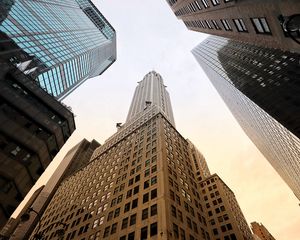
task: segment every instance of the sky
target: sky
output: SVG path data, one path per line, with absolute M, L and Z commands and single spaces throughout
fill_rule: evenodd
M 88 80 L 64 100 L 65 105 L 71 106 L 75 115 L 76 130 L 32 190 L 31 193 L 39 186 L 45 183 L 69 149 L 84 138 L 89 140 L 96 139 L 101 144 L 116 131 L 115 123 L 125 121 L 137 82 L 141 80 L 150 71 L 154 70 L 161 74 L 170 94 L 177 130 L 186 138 L 190 139 L 205 156 L 211 173 L 217 173 L 234 192 L 248 223 L 255 221 L 262 222 L 277 240 L 300 240 L 300 218 L 298 201 L 289 188 L 244 133 L 192 55 L 191 50 L 209 35 L 189 31 L 181 21 L 177 19 L 165 0 L 93 0 L 95 4 L 116 30 L 117 34 L 117 61 L 100 76 Z

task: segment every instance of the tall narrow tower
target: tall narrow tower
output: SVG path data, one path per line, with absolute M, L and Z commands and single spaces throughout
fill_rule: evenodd
M 87 166 L 81 169 L 67 179 L 61 184 L 42 217 L 31 238 L 36 234 L 43 235 L 45 239 L 57 239 L 59 228 L 65 232 L 64 239 L 113 239 L 117 240 L 176 239 L 202 240 L 215 239 L 252 239 L 250 230 L 235 200 L 235 215 L 231 214 L 230 203 L 222 184 L 216 183 L 219 179 L 216 175 L 211 176 L 204 158 L 192 143 L 184 138 L 175 128 L 169 96 L 159 74 L 150 71 L 139 84 L 136 90 L 126 123 L 111 137 L 102 145 L 95 150 Z M 230 200 L 235 197 L 231 193 Z
M 156 71 L 151 71 L 144 77 L 142 81 L 138 82 L 139 85 L 136 88 L 132 102 L 129 111 L 127 118 L 127 122 L 129 121 L 139 114 L 142 114 L 145 109 L 151 105 L 156 105 L 160 110 L 160 111 L 164 112 L 166 117 L 168 117 L 169 121 L 175 126 L 175 122 L 173 117 L 173 113 L 169 94 L 166 89 L 166 86 L 164 85 L 162 77 Z

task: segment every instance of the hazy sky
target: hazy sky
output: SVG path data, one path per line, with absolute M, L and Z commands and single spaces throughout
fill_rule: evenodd
M 83 138 L 90 140 L 95 139 L 102 143 L 116 131 L 115 124 L 119 122 L 125 122 L 126 117 L 137 82 L 141 80 L 145 74 L 152 70 L 159 72 L 162 76 L 170 94 L 177 129 L 185 138 L 189 138 L 205 156 L 212 173 L 217 173 L 234 192 L 246 218 L 249 224 L 253 221 L 262 222 L 269 230 L 277 240 L 300 240 L 300 210 L 296 197 L 275 171 L 243 132 L 221 99 L 190 52 L 196 45 L 204 39 L 207 35 L 187 30 L 183 23 L 176 18 L 165 0 L 93 0 L 96 5 L 117 31 L 117 60 L 107 71 L 97 78 L 90 79 L 64 100 L 67 105 L 71 106 L 76 116 L 75 120 L 77 129 L 42 177 L 38 184 L 44 183 L 50 174 L 68 150 Z

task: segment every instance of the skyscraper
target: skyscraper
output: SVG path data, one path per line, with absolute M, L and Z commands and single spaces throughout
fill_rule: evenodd
M 259 240 L 276 240 L 266 228 L 262 223 L 252 222 L 251 224 L 251 228 L 256 237 L 258 237 Z
M 253 44 L 286 50 L 290 50 L 300 52 L 299 17 L 300 2 L 296 0 L 287 0 L 283 1 L 277 0 L 270 1 L 264 0 L 256 0 L 250 1 L 244 0 L 240 1 L 228 0 L 167 0 L 167 1 L 177 17 L 184 22 L 188 29 L 195 31 L 216 35 L 246 42 Z
M 0 190 L 0 229 L 29 191 L 71 135 L 75 129 L 74 116 L 70 109 L 63 105 L 38 86 L 34 80 L 29 76 L 24 74 L 12 64 L 0 58 L 0 67 L 1 71 L 0 76 Z
M 152 70 L 139 84 L 134 96 L 126 123 L 119 127 L 118 131 L 102 145 L 94 151 L 89 164 L 62 182 L 32 235 L 31 240 L 36 234 L 43 235 L 44 239 L 53 239 L 64 232 L 64 239 L 116 239 L 120 240 L 149 239 L 208 239 L 218 239 L 218 236 L 222 236 L 226 239 L 237 239 L 240 235 L 250 240 L 251 233 L 249 229 L 234 228 L 238 222 L 246 222 L 241 213 L 233 217 L 226 213 L 232 210 L 222 204 L 228 197 L 220 191 L 218 197 L 219 203 L 217 211 L 213 205 L 209 208 L 216 217 L 227 214 L 227 218 L 220 223 L 222 233 L 212 233 L 213 228 L 208 222 L 208 209 L 204 197 L 215 193 L 215 188 L 205 190 L 200 188 L 200 181 L 211 177 L 205 159 L 191 142 L 182 137 L 176 129 L 173 121 L 171 103 L 163 98 L 168 95 L 160 75 Z M 160 89 L 159 94 L 151 90 L 155 88 Z M 248 232 L 248 235 L 241 232 Z
M 208 212 L 208 216 L 207 221 L 211 227 L 212 233 L 212 239 L 252 239 L 252 235 L 249 228 L 233 192 L 226 184 L 217 174 L 213 174 L 200 182 L 201 191 L 205 202 L 205 207 Z
M 77 144 L 68 152 L 47 183 L 43 188 L 36 191 L 27 203 L 25 207 L 21 210 L 16 219 L 10 218 L 5 226 L 0 233 L 0 240 L 2 236 L 13 240 L 28 239 L 35 226 L 39 220 L 39 216 L 43 213 L 48 204 L 51 200 L 57 188 L 63 180 L 67 178 L 75 172 L 79 170 L 84 166 L 87 165 L 94 150 L 100 145 L 97 141 L 93 140 L 90 142 L 84 138 L 82 141 Z M 26 222 L 22 222 L 21 220 L 24 213 L 30 214 L 30 219 Z M 29 210 L 30 208 L 34 210 L 34 212 Z
M 90 0 L 43 1 L 39 0 L 35 1 L 16 0 L 5 0 L 0 3 L 1 18 L 0 19 L 0 33 L 1 37 L 0 44 L 1 49 L 0 58 L 9 60 L 11 62 L 26 74 L 31 75 L 40 85 L 44 89 L 50 94 L 61 100 L 89 78 L 102 74 L 116 59 L 116 40 L 115 31 L 112 27 Z
M 163 80 L 161 76 L 156 72 L 152 71 L 147 74 L 142 81 L 138 82 L 138 85 L 135 91 L 134 95 L 129 111 L 127 118 L 127 122 L 135 118 L 139 114 L 143 114 L 144 110 L 149 106 L 153 104 L 159 107 L 160 111 L 164 112 L 167 117 L 172 124 L 175 125 L 175 122 L 173 116 L 169 94 L 166 90 L 166 86 L 163 84 Z
M 300 128 L 299 124 L 300 114 L 300 108 L 299 61 L 299 54 L 251 45 L 220 37 L 210 37 L 196 47 L 192 52 L 195 57 L 245 132 L 274 168 L 292 190 L 299 200 L 300 198 L 300 165 L 299 161 L 300 151 Z

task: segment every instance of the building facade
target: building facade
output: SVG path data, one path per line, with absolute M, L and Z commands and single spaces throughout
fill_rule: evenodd
M 215 239 L 233 240 L 234 239 L 252 239 L 252 234 L 237 201 L 233 192 L 232 191 L 217 174 L 214 174 L 200 182 L 201 191 L 205 204 L 203 204 L 208 212 L 208 218 L 207 220 L 212 230 L 212 238 Z
M 299 158 L 300 154 L 299 125 L 300 87 L 297 76 L 299 75 L 299 54 L 295 54 L 267 48 L 258 47 L 219 37 L 210 37 L 193 50 L 193 54 L 237 120 L 240 125 L 248 136 L 292 190 L 299 200 L 300 198 L 300 169 Z
M 1 49 L 0 58 L 6 59 L 11 62 L 26 74 L 34 78 L 40 85 L 44 89 L 50 94 L 59 99 L 64 98 L 86 80 L 101 74 L 116 60 L 116 38 L 115 31 L 112 27 L 90 0 L 43 1 L 23 0 L 5 0 L 0 3 L 1 18 L 0 19 L 0 33 L 1 37 L 0 44 Z
M 68 152 L 49 180 L 46 185 L 36 191 L 26 205 L 20 212 L 15 219 L 10 219 L 2 230 L 0 235 L 8 239 L 13 240 L 28 239 L 38 221 L 40 216 L 41 216 L 51 200 L 56 190 L 60 183 L 80 169 L 84 166 L 87 165 L 95 149 L 101 145 L 95 140 L 90 141 L 83 139 Z M 24 222 L 21 221 L 22 215 L 27 212 L 31 215 L 28 221 Z M 34 211 L 28 211 L 31 207 Z
M 205 159 L 191 143 L 182 137 L 170 120 L 170 115 L 154 102 L 154 96 L 150 96 L 153 102 L 145 107 L 142 112 L 138 111 L 111 137 L 102 145 L 94 151 L 89 164 L 62 182 L 43 215 L 39 225 L 33 233 L 30 239 L 34 239 L 35 234 L 42 234 L 45 240 L 50 239 L 116 239 L 120 240 L 149 239 L 220 239 L 213 236 L 209 225 L 207 212 L 197 179 L 201 180 L 199 176 L 205 177 L 210 173 L 206 164 L 200 167 Z M 149 76 L 160 76 L 154 72 L 149 72 L 139 85 L 147 83 Z M 136 105 L 136 101 L 144 101 L 145 97 L 134 97 L 131 107 Z M 240 230 L 236 229 L 230 239 L 237 239 Z M 164 86 L 160 77 L 152 81 L 157 81 L 163 90 Z M 58 235 L 63 231 L 56 231 L 63 226 L 64 237 Z
M 251 227 L 253 234 L 257 237 L 258 237 L 259 240 L 276 240 L 266 228 L 262 223 L 253 222 L 251 223 Z
M 299 15 L 300 3 L 296 0 L 289 0 L 285 1 L 275 0 L 272 1 L 264 0 L 177 0 L 167 0 L 172 9 L 177 17 L 184 22 L 188 29 L 209 34 L 216 35 L 262 46 L 279 49 L 300 52 L 300 38 L 299 31 L 300 27 L 299 20 Z
M 67 140 L 75 129 L 74 116 L 71 111 L 39 87 L 33 79 L 23 73 L 16 67 L 0 58 L 1 75 L 0 73 L 0 179 L 0 226 L 1 228 L 38 179 Z
M 149 106 L 154 105 L 158 106 L 165 114 L 173 125 L 175 125 L 171 103 L 169 94 L 166 90 L 166 86 L 163 84 L 163 80 L 161 75 L 154 71 L 150 71 L 143 79 L 143 80 L 138 82 L 138 86 L 136 87 L 132 102 L 128 113 L 126 121 L 128 122 L 139 114 L 143 114 L 144 110 Z

